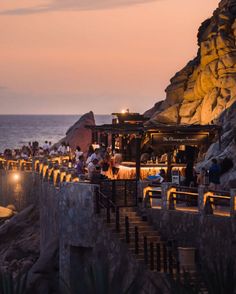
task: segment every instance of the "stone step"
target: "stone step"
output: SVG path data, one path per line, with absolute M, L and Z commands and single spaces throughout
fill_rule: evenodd
M 139 232 L 144 231 L 144 229 L 156 232 L 157 233 L 159 232 L 155 230 L 147 224 L 147 225 L 140 223 L 131 223 L 133 224 L 129 224 L 129 227 L 131 231 L 135 231 L 135 227 L 138 227 Z M 116 223 L 114 222 L 112 223 L 107 224 L 108 228 L 113 229 L 115 230 L 116 228 Z M 125 225 L 124 223 L 120 223 L 120 231 L 124 231 L 125 229 Z
M 134 217 L 136 218 L 129 218 L 129 224 L 135 224 L 148 223 L 148 222 L 143 220 L 138 217 Z M 120 217 L 119 221 L 121 225 L 122 224 L 125 224 L 125 217 Z M 110 223 L 114 223 L 116 222 L 116 218 L 110 218 Z M 104 220 L 106 223 L 107 218 L 105 216 Z
M 160 243 L 161 242 L 161 238 L 158 236 L 147 236 L 148 245 L 149 247 L 150 242 L 153 242 L 154 246 L 156 243 Z M 134 240 L 135 239 L 130 237 L 130 242 L 127 244 L 130 244 L 131 247 L 134 247 L 135 243 Z M 121 241 L 126 243 L 126 237 L 124 234 L 123 236 L 119 236 L 119 238 Z M 143 240 L 140 240 L 140 246 L 143 246 Z
M 120 212 L 137 212 L 137 209 L 134 207 L 121 207 L 119 208 Z

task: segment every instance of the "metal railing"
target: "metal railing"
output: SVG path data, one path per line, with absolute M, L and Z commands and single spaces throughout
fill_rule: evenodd
M 130 207 L 137 206 L 138 182 L 139 181 L 131 179 L 117 180 L 113 180 L 107 179 L 109 180 L 101 180 L 99 183 L 101 192 L 106 195 L 110 195 L 113 202 L 116 206 L 123 207 Z
M 159 190 L 155 187 L 149 187 L 144 189 L 144 207 L 149 208 L 156 208 L 168 210 L 178 210 L 188 212 L 210 214 L 225 216 L 236 216 L 236 190 L 232 189 L 231 191 L 217 191 L 209 190 L 206 186 L 194 187 L 185 187 L 172 185 L 171 183 L 164 183 Z

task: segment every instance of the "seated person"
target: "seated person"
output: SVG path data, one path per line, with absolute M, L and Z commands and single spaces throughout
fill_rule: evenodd
M 57 147 L 54 147 L 49 153 L 50 156 L 54 156 L 57 155 Z
M 77 173 L 79 177 L 80 177 L 80 176 L 85 174 L 85 163 L 84 156 L 82 155 L 80 155 L 78 159 L 77 166 L 76 165 L 77 171 Z
M 97 158 L 94 158 L 88 165 L 88 178 L 93 181 L 96 178 L 100 178 L 101 173 L 101 169 L 99 165 L 98 166 L 98 162 L 99 162 Z
M 141 163 L 147 163 L 148 160 L 149 162 L 150 158 L 150 154 L 146 152 L 144 153 L 142 153 L 140 159 Z
M 123 154 L 119 153 L 119 149 L 115 149 L 115 153 L 114 156 L 113 156 L 111 161 L 112 165 L 112 172 L 114 177 L 117 177 L 120 167 L 120 163 L 121 165 L 123 158 L 122 160 L 122 155 Z

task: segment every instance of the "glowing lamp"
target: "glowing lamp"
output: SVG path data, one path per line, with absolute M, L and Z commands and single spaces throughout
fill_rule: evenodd
M 20 177 L 20 175 L 16 173 L 14 174 L 13 175 L 13 180 L 15 181 L 19 181 Z
M 126 110 L 124 109 L 120 112 L 123 114 L 127 113 L 126 112 Z

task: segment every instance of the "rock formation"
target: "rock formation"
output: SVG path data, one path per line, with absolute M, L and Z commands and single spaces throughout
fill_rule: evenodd
M 22 272 L 27 272 L 39 257 L 40 230 L 39 225 L 39 210 L 32 205 L 27 208 L 18 214 L 14 216 L 9 220 L 6 220 L 4 224 L 0 226 L 0 270 L 12 272 L 14 276 Z
M 215 121 L 223 111 L 230 107 L 236 100 L 236 0 L 222 0 L 210 19 L 203 22 L 199 29 L 198 36 L 198 40 L 199 50 L 196 58 L 190 62 L 171 79 L 171 83 L 166 90 L 166 99 L 162 102 L 156 104 L 154 108 L 145 113 L 154 122 L 181 124 L 207 124 Z
M 211 145 L 205 156 L 205 160 L 197 165 L 197 169 L 200 169 L 202 167 L 208 168 L 211 164 L 211 160 L 213 157 L 217 158 L 220 163 L 226 159 L 230 159 L 233 163 L 233 167 L 226 172 L 222 174 L 221 179 L 221 185 L 223 189 L 232 188 L 236 188 L 236 101 L 232 106 L 223 112 L 219 117 L 218 122 L 222 125 L 223 129 L 223 133 L 221 147 L 219 150 L 219 142 L 215 142 L 215 143 Z
M 236 0 L 221 0 L 217 9 L 214 11 L 213 16 L 202 23 L 199 29 L 198 36 L 198 41 L 199 49 L 196 58 L 191 61 L 172 78 L 169 85 L 166 90 L 166 99 L 155 104 L 153 108 L 143 114 L 151 119 L 146 123 L 157 124 L 161 123 L 170 124 L 209 124 L 213 123 L 221 125 L 223 129 L 222 136 L 222 146 L 220 151 L 219 146 L 219 142 L 212 144 L 205 156 L 205 160 L 198 164 L 197 168 L 205 167 L 207 168 L 211 165 L 211 160 L 214 156 L 222 162 L 224 159 L 233 161 L 234 166 L 227 172 L 221 176 L 222 188 L 236 188 L 236 85 Z
M 81 116 L 81 118 L 71 127 L 70 127 L 66 134 L 66 137 L 62 139 L 59 143 L 61 142 L 65 142 L 69 144 L 72 149 L 75 150 L 77 146 L 81 146 L 81 150 L 86 151 L 88 150 L 88 146 L 90 145 L 92 140 L 91 135 L 91 130 L 85 127 L 88 125 L 95 125 L 95 120 L 94 115 L 92 111 L 91 111 Z

